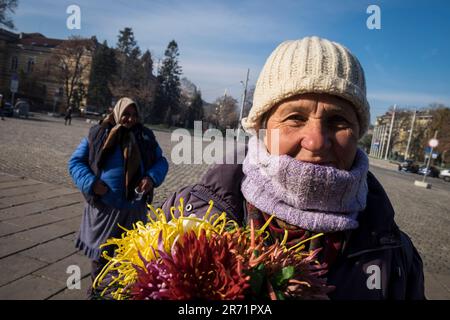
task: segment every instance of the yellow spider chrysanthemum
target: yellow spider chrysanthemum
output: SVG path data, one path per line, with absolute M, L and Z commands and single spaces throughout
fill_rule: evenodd
M 112 298 L 120 300 L 126 298 L 126 287 L 136 281 L 137 273 L 134 265 L 144 267 L 143 262 L 139 255 L 140 255 L 147 261 L 151 261 L 158 258 L 157 250 L 162 248 L 158 246 L 160 238 L 165 252 L 170 252 L 172 247 L 182 235 L 191 230 L 195 232 L 199 237 L 201 230 L 205 230 L 208 238 L 213 234 L 222 234 L 226 228 L 229 232 L 237 229 L 238 226 L 236 222 L 226 218 L 225 212 L 212 214 L 213 200 L 209 201 L 209 207 L 203 218 L 199 218 L 194 215 L 184 216 L 184 199 L 181 198 L 178 208 L 180 215 L 178 218 L 174 216 L 175 206 L 170 209 L 171 220 L 167 221 L 166 216 L 162 209 L 155 209 L 150 205 L 151 212 L 148 214 L 149 222 L 144 224 L 140 221 L 133 225 L 133 229 L 129 230 L 119 226 L 125 231 L 120 238 L 112 238 L 102 245 L 101 248 L 112 245 L 116 247 L 114 256 L 110 258 L 104 250 L 103 256 L 108 262 L 94 281 L 93 287 L 97 287 L 108 274 L 114 274 L 113 278 L 107 285 L 102 294 L 114 285 L 119 287 L 112 292 Z

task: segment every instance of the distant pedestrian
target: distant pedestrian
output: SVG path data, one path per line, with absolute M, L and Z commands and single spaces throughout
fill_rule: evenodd
M 101 254 L 106 250 L 111 257 L 115 248 L 109 247 L 103 249 L 99 246 L 112 237 L 120 237 L 123 231 L 121 227 L 130 229 L 138 221 L 147 221 L 147 215 L 146 204 L 152 202 L 154 189 L 163 183 L 168 170 L 168 163 L 161 150 L 152 131 L 140 123 L 136 102 L 128 98 L 122 98 L 117 103 L 113 111 L 99 124 L 92 127 L 87 138 L 84 138 L 71 157 L 68 164 L 70 174 L 77 186 L 86 198 L 86 203 L 76 246 L 84 252 L 92 261 L 91 277 L 93 281 L 107 262 Z M 95 298 L 96 290 L 92 290 L 89 298 Z
M 65 124 L 66 126 L 68 122 L 69 125 L 71 125 L 71 121 L 72 117 L 71 117 L 73 108 L 69 106 L 66 110 L 65 119 Z

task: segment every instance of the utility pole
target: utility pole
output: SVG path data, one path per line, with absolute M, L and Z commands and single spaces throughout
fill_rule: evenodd
M 387 146 L 385 154 L 384 160 L 389 160 L 387 159 L 388 155 L 390 146 L 390 143 L 392 132 L 395 116 L 396 105 L 395 103 L 393 110 L 389 132 L 387 144 Z
M 414 127 L 416 115 L 417 110 L 415 108 L 413 115 L 413 117 L 411 127 L 407 144 L 405 155 L 405 159 L 406 161 L 409 157 L 409 152 L 410 144 L 412 137 L 412 135 Z
M 380 125 L 377 126 L 376 138 L 376 142 L 377 144 L 375 148 L 374 146 L 374 152 L 373 150 L 374 157 L 378 158 L 378 155 L 381 145 L 380 132 L 381 134 L 382 126 Z
M 375 143 L 375 132 L 377 131 L 377 127 L 373 127 L 372 136 L 372 141 L 370 141 L 369 157 L 370 156 L 372 155 L 373 145 L 374 141 Z
M 373 128 L 371 143 L 369 153 L 370 157 L 372 154 L 372 152 L 374 144 L 375 139 L 376 127 Z
M 373 152 L 373 156 L 377 158 L 378 158 L 378 154 L 380 149 L 381 143 L 380 134 L 382 127 L 383 126 L 378 125 L 377 128 L 376 135 L 376 139 L 375 141 L 376 145 L 374 147 Z
M 384 128 L 383 124 L 382 126 L 381 124 L 379 127 L 378 135 L 377 133 L 379 143 L 378 146 L 377 150 L 376 151 L 376 155 L 375 153 L 376 158 L 380 158 L 380 154 L 382 146 L 382 141 L 383 143 L 382 136 Z
M 381 147 L 379 151 L 378 158 L 381 159 L 383 158 L 383 153 L 386 140 L 386 133 L 387 135 L 386 125 L 383 125 L 383 127 L 381 135 Z
M 430 152 L 428 158 L 427 165 L 425 170 L 424 177 L 422 182 L 425 183 L 425 181 L 430 164 L 433 152 L 434 146 L 430 146 Z M 433 140 L 436 140 L 438 131 L 436 129 Z
M 379 126 L 376 126 L 374 130 L 374 140 L 371 152 L 371 156 L 375 156 L 375 152 L 377 149 L 376 150 L 378 136 Z
M 249 76 L 250 69 L 247 69 L 246 79 L 245 81 L 244 90 L 242 98 L 240 114 L 238 124 L 237 142 L 239 142 L 240 132 L 242 116 L 243 116 L 243 110 L 246 98 L 247 92 L 247 88 L 248 84 Z

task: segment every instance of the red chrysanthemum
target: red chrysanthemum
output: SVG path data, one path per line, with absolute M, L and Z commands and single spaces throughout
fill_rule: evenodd
M 159 299 L 182 300 L 196 299 L 215 300 L 236 300 L 243 299 L 249 287 L 249 277 L 242 270 L 241 263 L 235 254 L 235 244 L 231 235 L 227 233 L 220 235 L 213 235 L 208 239 L 203 229 L 198 238 L 194 232 L 187 232 L 174 246 L 170 254 L 160 251 L 160 259 L 149 262 L 144 261 L 145 269 L 138 268 L 138 278 L 131 288 L 131 299 Z

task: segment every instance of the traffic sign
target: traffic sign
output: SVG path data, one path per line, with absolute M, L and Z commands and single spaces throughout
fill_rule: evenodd
M 438 140 L 434 138 L 432 139 L 430 139 L 428 144 L 429 144 L 430 147 L 434 148 L 438 146 Z
M 18 89 L 18 81 L 13 81 L 12 79 L 10 86 L 10 88 L 11 92 L 16 93 L 17 93 Z
M 19 80 L 17 74 L 12 74 L 11 77 L 10 89 L 12 93 L 17 93 L 19 84 Z

